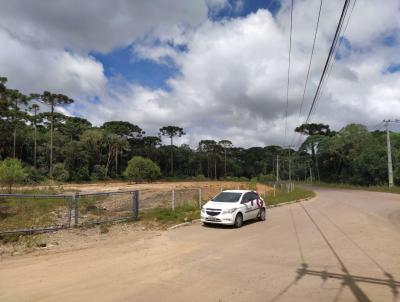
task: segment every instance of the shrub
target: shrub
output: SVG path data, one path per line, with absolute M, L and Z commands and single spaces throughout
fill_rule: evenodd
M 191 178 L 194 180 L 197 181 L 204 181 L 208 179 L 202 174 L 198 174 L 197 176 Z
M 11 195 L 12 191 L 12 186 L 17 183 L 22 183 L 26 176 L 20 160 L 8 158 L 0 162 L 0 185 L 8 187 L 8 191 Z
M 106 176 L 106 167 L 103 165 L 95 165 L 91 174 L 91 180 L 95 181 L 100 180 L 105 180 Z
M 69 178 L 69 173 L 65 168 L 64 164 L 62 163 L 55 163 L 53 167 L 53 176 L 55 180 L 63 182 L 67 181 Z
M 34 184 L 42 182 L 45 178 L 41 172 L 37 169 L 32 166 L 26 166 L 24 169 L 24 170 L 26 174 L 25 183 L 30 184 Z
M 275 176 L 271 174 L 266 174 L 268 175 L 262 174 L 261 173 L 258 177 L 259 182 L 264 183 L 275 182 Z
M 127 178 L 131 180 L 136 182 L 143 181 L 151 181 L 156 179 L 161 176 L 160 167 L 151 160 L 140 156 L 134 156 L 128 163 L 128 165 L 123 174 Z

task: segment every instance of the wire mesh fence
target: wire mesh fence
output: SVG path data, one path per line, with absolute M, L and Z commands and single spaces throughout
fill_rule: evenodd
M 219 193 L 224 190 L 235 189 L 252 189 L 250 184 L 245 184 L 240 183 L 228 186 L 211 185 L 198 188 L 182 188 L 158 190 L 152 189 L 140 190 L 140 209 L 143 211 L 159 208 L 166 208 L 173 209 L 190 204 L 191 205 L 196 205 L 200 207 Z
M 21 194 L 0 194 L 0 233 L 13 232 L 17 230 L 24 231 L 33 231 L 39 229 L 53 229 L 66 228 L 71 226 L 71 222 L 73 201 L 73 197 L 68 195 L 43 195 Z
M 74 225 L 84 225 L 96 223 L 106 222 L 138 217 L 138 191 L 119 191 L 115 192 L 87 193 L 80 193 L 75 195 L 74 212 Z
M 200 207 L 223 190 L 234 189 L 253 189 L 250 183 L 238 183 L 227 186 L 213 185 L 198 187 L 187 187 L 171 189 L 143 189 L 139 191 L 125 191 L 90 193 L 79 193 L 68 195 L 44 195 L 22 194 L 0 194 L 0 233 L 30 232 L 52 230 L 81 225 L 88 225 L 127 219 L 139 218 L 139 203 L 141 212 L 159 208 L 172 209 L 190 204 Z

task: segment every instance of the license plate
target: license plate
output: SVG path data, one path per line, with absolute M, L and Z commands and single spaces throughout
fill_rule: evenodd
M 215 221 L 218 219 L 212 216 L 210 216 L 206 218 L 208 219 L 206 220 Z

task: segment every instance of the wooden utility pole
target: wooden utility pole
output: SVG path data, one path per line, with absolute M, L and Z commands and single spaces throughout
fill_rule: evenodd
M 393 169 L 392 160 L 391 147 L 390 136 L 389 127 L 389 123 L 400 123 L 400 120 L 393 120 L 395 121 L 389 120 L 384 120 L 383 122 L 385 123 L 387 140 L 387 147 L 388 167 L 388 178 L 389 188 L 391 188 L 394 186 L 393 177 Z
M 277 155 L 276 170 L 276 182 L 279 182 L 279 155 Z
M 289 166 L 289 181 L 291 181 L 292 177 L 292 172 L 291 157 L 291 148 L 292 146 L 290 145 L 288 146 L 287 147 L 289 151 L 289 158 L 288 156 L 289 164 L 288 162 Z

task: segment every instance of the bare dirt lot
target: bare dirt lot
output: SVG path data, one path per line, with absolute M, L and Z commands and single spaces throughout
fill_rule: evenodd
M 110 232 L 113 236 L 97 234 L 98 240 L 79 248 L 43 251 L 33 254 L 0 258 L 0 301 L 159 301 L 290 301 L 398 301 L 400 293 L 400 196 L 393 194 L 325 189 L 316 189 L 317 197 L 309 201 L 271 209 L 266 222 L 247 223 L 241 230 L 222 227 L 204 227 L 198 224 L 169 231 L 153 231 L 131 230 Z
M 77 190 L 85 192 L 104 192 L 108 191 L 129 190 L 161 190 L 182 189 L 216 187 L 220 189 L 224 189 L 242 188 L 249 185 L 246 183 L 242 183 L 230 181 L 182 181 L 178 182 L 158 182 L 137 184 L 133 183 L 125 182 L 101 182 L 86 184 L 62 184 L 61 187 L 66 191 L 73 191 Z M 269 190 L 269 188 L 263 185 L 259 184 L 258 183 L 257 188 L 262 193 L 265 189 Z

